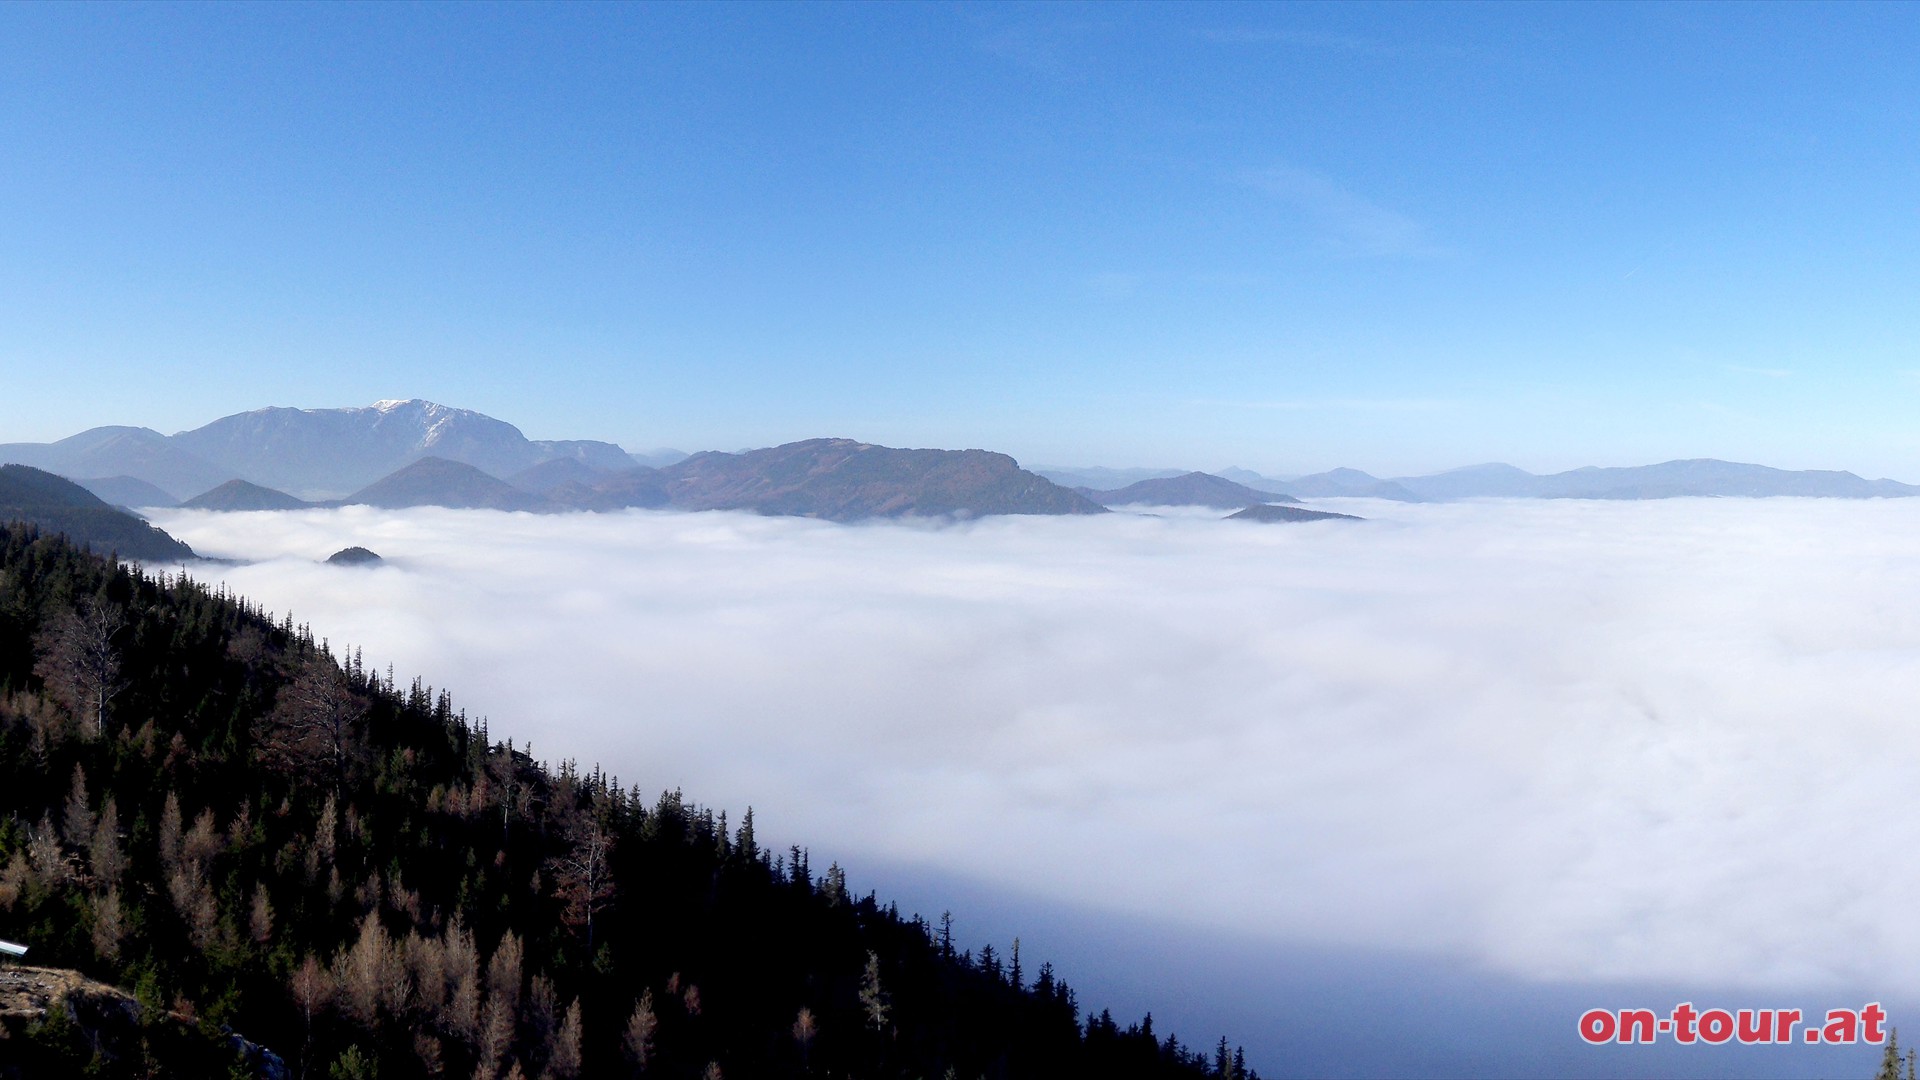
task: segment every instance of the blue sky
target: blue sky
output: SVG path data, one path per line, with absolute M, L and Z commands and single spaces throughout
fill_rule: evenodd
M 339 406 L 413 395 L 486 411 L 538 437 L 606 437 L 629 447 L 731 448 L 833 434 L 901 445 L 991 446 L 1034 464 L 1245 466 L 1284 474 L 1347 464 L 1390 475 L 1500 459 L 1538 470 L 1712 456 L 1920 480 L 1920 306 L 1912 299 L 1920 237 L 1920 26 L 1912 8 L 1787 6 L 204 6 L 6 5 L 0 19 L 0 440 L 52 439 L 104 422 L 177 430 L 259 405 Z

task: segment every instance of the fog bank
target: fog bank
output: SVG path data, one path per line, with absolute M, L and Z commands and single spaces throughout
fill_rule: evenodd
M 815 863 L 912 867 L 1071 906 L 1274 943 L 1406 951 L 1521 980 L 1614 980 L 1766 988 L 1882 987 L 1889 998 L 1920 991 L 1919 871 L 1905 858 L 1908 797 L 1920 772 L 1920 500 L 1679 500 L 1651 502 L 1478 502 L 1432 506 L 1326 501 L 1369 522 L 1263 526 L 1190 515 L 991 519 L 958 526 L 853 526 L 719 513 L 532 516 L 466 511 L 346 509 L 272 514 L 154 513 L 154 521 L 207 555 L 259 561 L 200 571 L 401 673 L 420 673 L 545 758 L 569 757 L 736 812 L 752 803 L 767 835 L 811 845 Z M 351 543 L 378 550 L 390 565 L 361 571 L 316 563 Z

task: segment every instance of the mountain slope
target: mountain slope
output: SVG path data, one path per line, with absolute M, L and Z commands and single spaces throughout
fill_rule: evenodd
M 737 454 L 704 452 L 660 471 L 666 482 L 671 505 L 685 510 L 744 509 L 772 515 L 798 515 L 845 521 L 869 517 L 1012 514 L 1102 514 L 1106 510 L 1081 496 L 1020 468 L 1010 456 L 981 450 L 960 451 L 888 448 L 846 439 L 817 439 Z
M 472 465 L 435 457 L 420 459 L 346 498 L 343 502 L 395 509 L 424 506 L 434 506 L 461 509 L 493 509 L 513 511 L 539 511 L 553 509 L 549 500 L 518 489 Z
M 636 466 L 615 474 L 592 478 L 587 481 L 569 481 L 551 490 L 547 495 L 557 504 L 574 509 L 597 511 L 610 511 L 628 508 L 660 508 L 668 505 L 669 497 L 667 480 L 660 470 L 644 466 Z
M 512 486 L 534 494 L 547 495 L 557 488 L 569 484 L 591 485 L 609 475 L 605 470 L 597 469 L 575 458 L 555 458 L 504 477 Z
M 1202 506 L 1223 509 L 1237 508 L 1266 503 L 1294 503 L 1299 501 L 1286 494 L 1259 490 L 1208 473 L 1190 472 L 1176 477 L 1146 479 L 1115 490 L 1091 491 L 1088 497 L 1104 506 L 1143 504 L 1166 506 Z
M 188 581 L 155 581 L 13 528 L 0 530 L 0 817 L 0 937 L 30 944 L 36 962 L 130 990 L 142 1008 L 198 1020 L 201 1033 L 233 1029 L 304 1077 L 620 1077 L 692 1080 L 705 1076 L 895 1080 L 937 1076 L 1193 1078 L 1215 1075 L 1195 1053 L 1101 1013 L 1081 1024 L 1074 992 L 1045 965 L 961 948 L 946 930 L 852 889 L 837 865 L 816 873 L 803 847 L 776 855 L 757 843 L 751 810 L 737 824 L 670 791 L 648 801 L 596 769 L 546 768 L 455 710 L 448 694 L 335 660 L 311 633 Z M 85 1041 L 47 1025 L 0 1051 L 0 1062 L 74 1053 L 29 1076 L 266 1076 L 260 1061 L 221 1072 L 147 1044 L 123 1059 L 87 1061 Z M 119 668 L 119 691 L 97 706 L 90 685 L 49 663 L 80 625 L 101 627 Z
M 141 519 L 109 505 L 79 485 L 48 472 L 17 464 L 0 465 L 0 521 L 32 524 L 45 532 L 63 534 L 82 546 L 99 553 L 118 552 L 122 557 L 150 561 L 176 562 L 197 558 L 190 547 Z

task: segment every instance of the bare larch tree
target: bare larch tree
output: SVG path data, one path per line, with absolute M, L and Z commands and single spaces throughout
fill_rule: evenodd
M 297 775 L 318 773 L 327 776 L 335 793 L 341 792 L 361 748 L 360 729 L 368 711 L 367 702 L 353 691 L 344 674 L 328 660 L 319 659 L 309 662 L 281 692 L 274 709 L 262 722 L 259 737 L 260 755 L 271 765 Z
M 583 930 L 588 950 L 594 946 L 594 917 L 615 895 L 609 860 L 615 835 L 604 825 L 597 808 L 568 817 L 561 828 L 569 846 L 565 852 L 550 859 L 555 885 L 555 896 L 566 904 L 562 918 L 569 926 Z
M 76 716 L 91 720 L 92 732 L 96 737 L 104 733 L 105 719 L 110 703 L 127 685 L 121 676 L 121 654 L 114 641 L 125 626 L 124 614 L 118 606 L 90 598 L 83 600 L 76 612 L 63 612 L 53 618 L 35 641 L 40 657 L 35 669 L 54 697 L 73 710 Z

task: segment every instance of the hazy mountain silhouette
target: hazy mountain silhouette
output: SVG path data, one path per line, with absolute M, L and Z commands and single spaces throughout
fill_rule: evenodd
M 175 506 L 179 502 L 176 498 L 159 487 L 137 478 L 123 475 L 97 478 L 81 478 L 74 481 L 98 497 L 112 505 L 130 508 Z
M 661 470 L 644 466 L 637 466 L 617 473 L 594 477 L 584 481 L 571 481 L 550 490 L 547 494 L 554 502 L 572 509 L 608 511 L 630 508 L 661 508 L 669 504 L 667 481 Z
M 1920 487 L 1884 479 L 1868 481 L 1848 471 L 1791 471 L 1714 459 L 1688 459 L 1635 467 L 1586 467 L 1555 474 L 1537 475 L 1505 463 L 1478 464 L 1427 475 L 1381 479 L 1358 470 L 1343 468 L 1296 478 L 1274 486 L 1302 497 L 1367 497 L 1406 501 L 1442 501 L 1484 497 L 1517 498 L 1649 499 L 1694 496 L 1786 496 L 1860 498 L 1920 496 Z M 1223 470 L 1242 480 L 1259 475 L 1242 470 Z
M 1166 506 L 1201 506 L 1226 509 L 1269 503 L 1293 503 L 1299 500 L 1276 491 L 1256 489 L 1218 476 L 1201 472 L 1190 472 L 1180 476 L 1148 479 L 1113 490 L 1080 490 L 1091 500 L 1108 507 L 1138 504 Z
M 313 499 L 337 496 L 360 488 L 428 455 L 467 463 L 497 476 L 509 475 L 553 459 L 570 458 L 607 472 L 631 467 L 636 461 L 612 443 L 584 440 L 534 441 L 510 424 L 479 413 L 417 400 L 379 402 L 369 407 L 332 409 L 267 408 L 225 417 L 199 428 L 169 436 L 141 427 L 99 427 L 51 444 L 20 443 L 0 445 L 0 460 L 22 463 L 72 477 L 127 476 L 155 485 L 178 501 L 235 478 Z
M 466 509 L 494 509 L 514 511 L 538 511 L 554 509 L 554 504 L 542 497 L 519 489 L 469 464 L 428 456 L 416 461 L 362 489 L 341 501 L 349 505 L 359 504 L 392 509 L 426 506 Z
M 1047 466 L 1032 468 L 1033 472 L 1065 487 L 1073 489 L 1110 490 L 1124 487 L 1142 480 L 1180 476 L 1189 470 L 1174 468 L 1154 468 L 1060 467 Z
M 1639 467 L 1587 467 L 1549 475 L 1532 474 L 1512 466 L 1498 463 L 1466 467 L 1429 476 L 1399 478 L 1396 482 L 1424 499 L 1441 500 L 1475 497 L 1513 497 L 1609 499 L 1650 499 L 1696 496 L 1780 497 L 1784 496 L 1859 498 L 1920 496 L 1920 487 L 1883 479 L 1870 481 L 1850 472 L 1821 470 L 1791 471 L 1714 459 L 1686 459 Z
M 534 494 L 547 495 L 557 488 L 570 484 L 590 485 L 610 475 L 608 470 L 596 468 L 576 458 L 554 458 L 503 477 L 514 486 Z
M 515 426 L 480 413 L 416 399 L 379 402 L 370 407 L 333 409 L 268 408 L 229 416 L 172 437 L 171 443 L 227 470 L 231 475 L 302 496 L 333 495 L 356 490 L 412 462 L 429 456 L 469 464 L 499 478 L 555 458 L 573 458 L 603 469 L 627 468 L 633 461 L 612 443 L 589 441 L 530 441 Z
M 1286 491 L 1301 496 L 1318 498 L 1335 497 L 1367 497 L 1409 502 L 1422 501 L 1422 497 L 1399 482 L 1379 479 L 1359 470 L 1343 468 L 1298 477 L 1286 484 Z
M 314 505 L 283 492 L 237 479 L 228 482 L 182 503 L 183 508 L 223 511 L 266 511 L 300 509 Z
M 174 444 L 169 438 L 147 428 L 111 426 L 94 428 L 52 443 L 22 443 L 0 444 L 0 462 L 22 464 L 68 477 L 133 477 L 153 485 L 169 494 L 176 501 L 210 488 L 236 475 Z
M 1488 463 L 1459 468 L 1432 475 L 1405 478 L 1399 482 L 1408 490 L 1420 493 L 1420 497 L 1436 501 L 1473 497 L 1537 497 L 1540 492 L 1538 482 L 1541 478 L 1516 467 L 1502 463 Z

